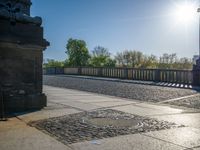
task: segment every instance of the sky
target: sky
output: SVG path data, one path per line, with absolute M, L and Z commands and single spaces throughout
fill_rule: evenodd
M 141 51 L 145 54 L 149 55 L 153 54 L 159 56 L 165 53 L 176 53 L 180 57 L 188 57 L 192 58 L 193 55 L 198 54 L 199 32 L 199 20 L 197 10 L 199 3 L 197 0 L 32 0 L 31 15 L 34 16 L 39 16 L 43 17 L 44 37 L 50 42 L 50 46 L 44 51 L 44 59 L 66 60 L 65 48 L 68 40 L 70 38 L 80 39 L 86 41 L 89 51 L 92 51 L 95 46 L 102 46 L 108 49 L 113 56 L 118 52 L 125 50 L 136 50 Z M 188 5 L 192 4 L 194 11 L 192 15 L 190 12 L 180 14 L 177 10 L 187 3 Z

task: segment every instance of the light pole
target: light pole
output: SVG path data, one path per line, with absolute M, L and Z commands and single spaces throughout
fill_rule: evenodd
M 199 16 L 199 60 L 200 58 L 200 14 Z M 200 13 L 200 8 L 199 9 L 198 7 L 197 12 Z

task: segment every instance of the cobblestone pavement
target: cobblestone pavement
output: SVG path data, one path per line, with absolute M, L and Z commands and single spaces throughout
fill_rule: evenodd
M 81 113 L 65 116 L 38 121 L 29 124 L 38 128 L 38 129 L 47 131 L 51 135 L 56 137 L 65 144 L 77 143 L 84 141 L 90 141 L 94 139 L 99 139 L 113 137 L 121 135 L 134 134 L 139 133 L 143 133 L 151 131 L 155 131 L 173 128 L 178 127 L 183 127 L 183 126 L 168 122 L 164 121 L 159 121 L 155 119 L 139 116 L 118 111 L 110 109 L 105 110 L 101 110 Z
M 190 89 L 183 89 L 168 87 L 156 86 L 150 85 L 146 85 L 130 83 L 125 83 L 112 81 L 96 80 L 81 78 L 76 78 L 64 76 L 44 76 L 44 84 L 47 85 L 58 87 L 62 87 L 71 89 L 75 89 L 85 91 L 108 95 L 121 97 L 123 98 L 127 98 L 144 101 L 154 102 L 158 102 L 174 98 L 182 97 L 183 96 L 192 95 L 197 93 L 197 91 Z

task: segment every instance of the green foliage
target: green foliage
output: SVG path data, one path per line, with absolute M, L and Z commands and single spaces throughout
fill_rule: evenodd
M 144 55 L 142 52 L 134 50 L 125 50 L 116 54 L 114 59 L 111 58 L 111 55 L 109 51 L 105 48 L 101 46 L 96 46 L 90 55 L 87 48 L 86 42 L 82 40 L 74 39 L 70 38 L 66 46 L 66 51 L 65 51 L 68 56 L 66 60 L 64 61 L 57 61 L 52 59 L 48 59 L 46 64 L 45 62 L 43 65 L 45 67 L 70 67 L 72 66 L 77 67 L 81 66 L 102 67 L 122 67 L 143 68 L 148 68 L 169 69 L 192 69 L 193 63 L 191 59 L 185 57 L 183 58 L 178 58 L 176 54 L 176 53 L 169 54 L 165 53 L 158 59 L 156 56 L 152 55 L 148 56 L 149 55 Z
M 86 66 L 88 62 L 89 56 L 90 58 L 89 54 L 86 44 L 86 42 L 82 40 L 74 39 L 70 38 L 68 41 L 67 45 L 66 46 L 66 53 L 68 56 L 68 60 L 67 64 L 70 66 Z
M 110 58 L 109 57 L 104 65 L 104 67 L 115 67 L 116 65 L 116 60 Z
M 142 65 L 145 58 L 145 57 L 142 52 L 129 50 L 124 50 L 126 51 L 123 51 L 119 53 L 116 54 L 115 59 L 118 65 L 124 67 L 129 67 L 138 68 L 142 66 L 140 65 Z
M 92 52 L 92 53 L 89 64 L 91 65 L 89 66 L 98 67 L 114 67 L 116 63 L 116 61 L 110 58 L 110 54 L 108 50 L 108 49 L 105 48 L 100 46 L 96 46 L 98 47 L 95 47 L 93 51 Z
M 53 59 L 47 59 L 47 63 L 44 63 L 43 66 L 44 68 L 55 67 L 64 67 L 64 62 L 62 61 L 57 61 Z
M 179 59 L 175 53 L 169 54 L 165 53 L 161 56 L 159 60 L 158 60 L 156 56 L 152 55 L 148 56 L 143 54 L 142 52 L 129 50 L 125 50 L 121 52 L 116 54 L 115 59 L 117 63 L 117 66 L 124 67 L 143 68 L 150 68 L 169 69 L 192 69 L 193 64 L 192 60 L 189 59 L 184 57 Z
M 158 65 L 156 56 L 152 55 L 148 56 L 144 56 L 144 59 L 141 65 L 140 64 L 141 68 L 150 68 L 148 69 L 153 68 L 157 68 L 157 63 Z
M 192 61 L 189 59 L 185 57 L 181 58 L 180 57 L 179 64 L 180 65 L 179 68 L 182 69 L 192 69 L 193 65 Z
M 161 56 L 157 66 L 159 67 L 157 68 L 164 69 L 192 69 L 193 64 L 192 60 L 189 60 L 191 59 L 185 57 L 183 58 L 178 58 L 176 54 L 175 53 L 171 54 L 168 54 L 166 53 Z
M 96 46 L 92 52 L 93 57 L 103 57 L 107 58 L 110 57 L 110 52 L 108 51 L 109 50 L 101 46 Z

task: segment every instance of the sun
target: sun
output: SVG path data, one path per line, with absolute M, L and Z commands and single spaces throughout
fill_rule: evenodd
M 197 4 L 195 2 L 189 1 L 184 1 L 181 3 L 176 3 L 175 6 L 174 13 L 173 13 L 175 21 L 178 23 L 187 24 L 191 23 L 195 18 L 196 20 L 197 10 Z

